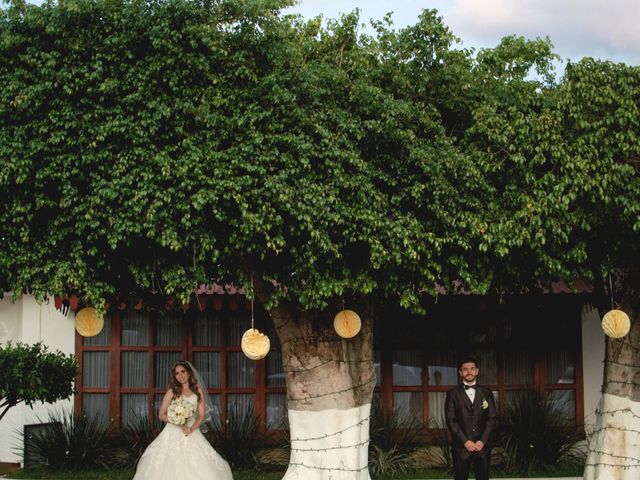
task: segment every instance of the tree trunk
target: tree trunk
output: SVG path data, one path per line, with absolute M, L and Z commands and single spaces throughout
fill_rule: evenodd
M 640 324 L 637 320 L 637 310 L 631 301 L 623 306 L 624 311 L 628 313 L 631 319 L 631 329 L 628 335 L 620 339 L 607 338 L 606 353 L 602 395 L 598 407 L 595 428 L 589 439 L 589 451 L 584 473 L 584 480 L 638 480 L 640 476 Z
M 373 364 L 372 317 L 370 308 L 358 310 L 362 323 L 362 330 L 353 339 L 341 339 L 333 328 L 333 318 L 336 312 L 315 313 L 296 311 L 286 306 L 280 306 L 270 311 L 281 344 L 283 364 L 286 375 L 291 446 L 290 464 L 283 480 L 369 480 L 368 463 L 369 421 L 372 396 L 376 380 Z

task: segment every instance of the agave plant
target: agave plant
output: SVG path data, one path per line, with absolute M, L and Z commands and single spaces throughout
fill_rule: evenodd
M 535 470 L 542 471 L 555 467 L 563 463 L 573 463 L 582 461 L 585 453 L 577 446 L 580 439 L 577 434 L 577 429 L 574 421 L 562 410 L 558 404 L 545 395 L 541 395 L 533 392 L 515 396 L 505 404 L 504 413 L 502 417 L 499 435 L 499 443 L 504 449 L 504 467 L 506 471 L 516 474 L 527 474 Z
M 408 466 L 407 463 L 407 455 L 394 446 L 391 449 L 385 450 L 375 445 L 370 449 L 369 456 L 369 473 L 375 477 L 381 476 L 392 478 L 398 474 L 406 471 Z
M 206 435 L 211 444 L 229 463 L 232 469 L 254 469 L 257 464 L 256 453 L 267 444 L 269 437 L 260 426 L 259 418 L 253 409 L 243 409 L 235 407 L 229 411 L 226 422 L 222 423 L 216 419 L 212 422 L 213 427 Z
M 120 448 L 113 460 L 117 467 L 121 467 L 130 468 L 135 467 L 142 454 L 150 443 L 155 439 L 159 431 L 162 427 L 162 423 L 156 418 L 152 425 L 148 420 L 147 416 L 132 413 L 127 423 L 123 426 L 117 439 Z
M 408 466 L 407 460 L 409 455 L 416 447 L 420 430 L 423 426 L 419 422 L 402 410 L 395 408 L 388 416 L 384 413 L 379 403 L 372 403 L 370 426 L 369 469 L 372 475 L 392 476 L 405 471 Z
M 438 459 L 443 467 L 445 467 L 447 471 L 452 471 L 453 465 L 453 458 L 451 445 L 446 424 L 435 419 L 430 419 L 430 430 L 432 434 L 433 444 L 438 447 L 441 455 Z
M 72 470 L 98 468 L 104 468 L 109 464 L 114 448 L 110 427 L 104 424 L 102 416 L 88 416 L 84 414 L 75 414 L 71 411 L 62 410 L 49 414 L 48 422 L 44 423 L 37 433 L 32 434 L 27 440 L 31 452 L 37 457 L 43 460 L 47 468 L 53 470 Z

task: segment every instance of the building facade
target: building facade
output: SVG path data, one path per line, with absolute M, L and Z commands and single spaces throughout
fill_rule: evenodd
M 374 400 L 387 410 L 396 409 L 403 416 L 430 429 L 444 427 L 444 393 L 458 383 L 456 364 L 462 354 L 471 354 L 478 358 L 481 382 L 491 388 L 500 408 L 511 398 L 529 390 L 548 393 L 560 409 L 575 421 L 577 430 L 593 422 L 601 385 L 605 343 L 597 312 L 589 306 L 587 295 L 549 294 L 492 299 L 473 295 L 442 297 L 427 309 L 427 315 L 415 315 L 393 308 L 381 309 L 374 325 L 375 366 L 377 378 Z M 42 341 L 66 352 L 76 354 L 80 364 L 77 386 L 78 392 L 73 401 L 75 408 L 121 425 L 140 417 L 156 416 L 162 396 L 166 390 L 172 365 L 179 359 L 190 360 L 199 371 L 214 402 L 214 418 L 223 422 L 231 412 L 254 410 L 269 429 L 284 428 L 287 416 L 285 380 L 277 338 L 267 314 L 256 308 L 254 315 L 259 329 L 270 336 L 272 348 L 266 359 L 255 362 L 245 357 L 240 348 L 241 335 L 251 324 L 250 304 L 242 295 L 214 294 L 196 306 L 185 310 L 159 309 L 152 311 L 124 306 L 107 315 L 103 331 L 95 337 L 82 337 L 73 330 L 73 311 L 67 318 L 50 305 L 37 306 L 29 296 L 8 307 L 6 298 L 0 302 L 0 325 L 9 325 L 12 330 L 0 340 Z M 0 432 L 35 421 L 32 411 L 22 406 L 8 421 L 0 423 Z M 2 435 L 0 439 L 0 461 L 19 461 L 19 457 Z M 29 335 L 17 335 L 17 330 L 33 332 Z

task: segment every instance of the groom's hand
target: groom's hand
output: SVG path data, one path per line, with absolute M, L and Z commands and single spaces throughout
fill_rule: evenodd
M 464 447 L 470 452 L 472 452 L 478 450 L 478 449 L 475 442 L 468 440 L 464 443 Z
M 479 440 L 475 442 L 476 450 L 477 451 L 481 451 L 483 449 L 484 445 L 484 443 L 480 440 Z

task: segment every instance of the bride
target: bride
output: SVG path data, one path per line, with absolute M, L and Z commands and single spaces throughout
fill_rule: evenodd
M 232 480 L 232 474 L 228 463 L 213 449 L 200 430 L 206 420 L 210 420 L 211 402 L 202 382 L 193 366 L 188 361 L 179 361 L 172 368 L 169 390 L 165 394 L 160 408 L 159 419 L 168 423 L 158 436 L 147 448 L 139 460 L 134 480 Z M 180 412 L 192 410 L 194 414 L 182 425 L 175 424 L 180 422 Z

